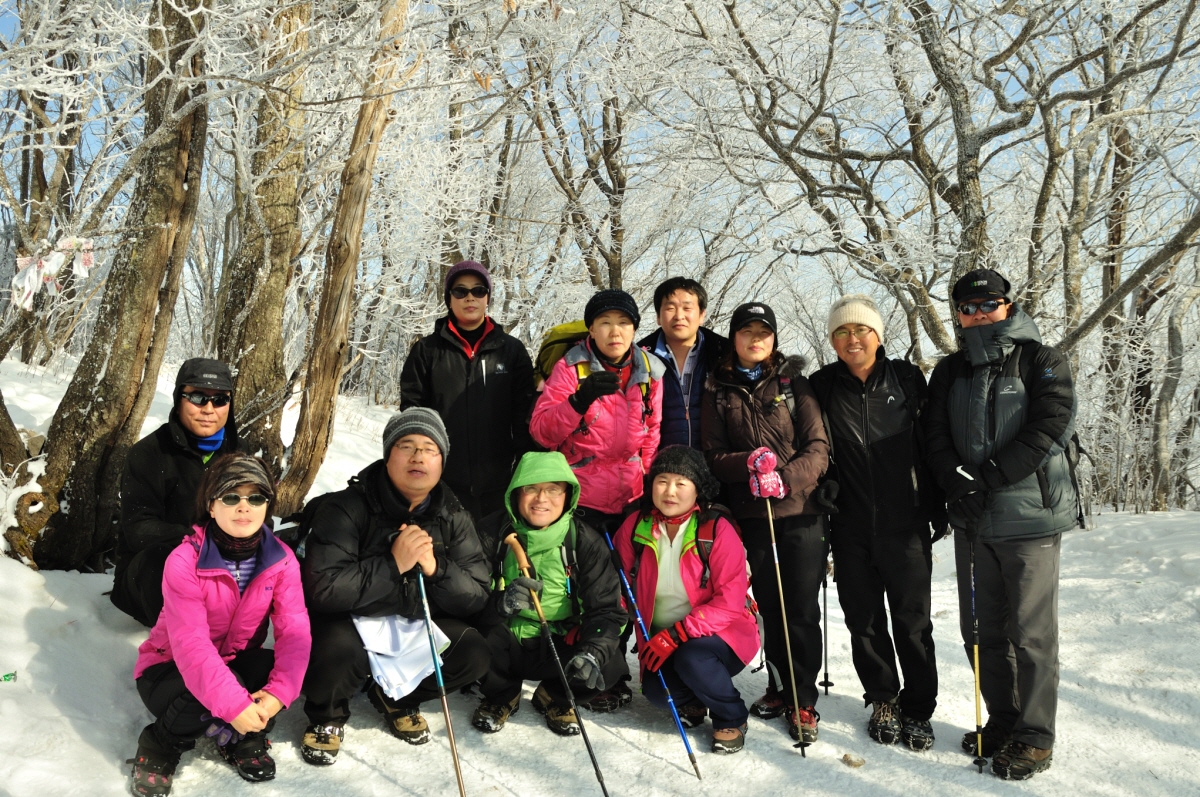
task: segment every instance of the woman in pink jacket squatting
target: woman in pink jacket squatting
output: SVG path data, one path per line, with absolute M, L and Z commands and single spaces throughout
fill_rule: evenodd
M 645 475 L 658 449 L 660 439 L 663 362 L 634 345 L 634 334 L 641 320 L 637 304 L 631 295 L 621 290 L 602 290 L 593 295 L 585 307 L 584 319 L 590 334 L 556 362 L 534 409 L 530 426 L 531 435 L 538 444 L 564 454 L 580 484 L 580 498 L 574 515 L 602 533 L 611 533 L 621 522 L 629 506 L 643 495 Z M 632 701 L 632 693 L 624 680 L 589 700 L 586 705 L 595 712 L 612 711 Z
M 686 446 L 670 446 L 659 453 L 650 471 L 653 511 L 630 514 L 618 531 L 614 543 L 624 571 L 629 575 L 642 618 L 648 625 L 650 640 L 639 639 L 638 652 L 643 692 L 653 704 L 663 709 L 669 705 L 660 679 L 653 674 L 661 671 L 685 727 L 698 727 L 709 712 L 713 723 L 712 752 L 730 754 L 743 749 L 749 709 L 731 680 L 759 653 L 758 626 L 747 604 L 747 557 L 738 531 L 727 517 L 711 504 L 721 486 L 708 470 L 702 453 Z
M 167 795 L 181 755 L 203 734 L 213 738 L 221 755 L 248 781 L 272 780 L 276 772 L 266 735 L 274 723 L 274 716 L 298 696 L 309 658 L 311 639 L 297 559 L 289 548 L 278 540 L 264 523 L 274 506 L 274 485 L 266 465 L 258 457 L 237 453 L 224 456 L 208 468 L 197 490 L 194 531 L 167 558 L 163 582 L 164 607 L 146 642 L 140 646 L 134 676 L 140 697 L 156 719 L 141 732 L 132 774 L 135 795 Z M 262 647 L 270 620 L 274 628 L 275 650 Z

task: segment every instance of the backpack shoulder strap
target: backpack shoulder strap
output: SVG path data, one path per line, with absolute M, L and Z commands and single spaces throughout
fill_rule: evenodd
M 576 552 L 577 534 L 576 521 L 572 518 L 569 524 L 568 532 L 563 541 L 560 550 L 565 573 L 568 596 L 574 606 L 576 615 L 581 615 L 583 611 L 582 601 L 578 583 L 578 569 Z
M 711 574 L 710 565 L 710 558 L 715 539 L 715 527 L 721 516 L 718 512 L 707 511 L 700 518 L 698 523 L 695 542 L 697 552 L 702 564 L 702 571 L 699 585 L 701 589 L 706 588 Z

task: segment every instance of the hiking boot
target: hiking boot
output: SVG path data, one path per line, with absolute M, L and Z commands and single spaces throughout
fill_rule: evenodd
M 711 752 L 721 754 L 731 754 L 743 750 L 747 725 L 743 724 L 738 728 L 731 728 L 713 729 Z
M 708 709 L 702 704 L 697 703 L 684 706 L 678 710 L 680 721 L 684 728 L 691 729 L 699 726 L 703 724 L 708 714 Z
M 384 717 L 393 735 L 409 744 L 420 745 L 430 741 L 431 735 L 428 725 L 418 707 L 408 707 L 400 705 L 386 696 L 378 684 L 373 682 L 368 690 L 369 700 Z
M 249 733 L 238 741 L 232 741 L 225 745 L 218 745 L 217 750 L 223 758 L 237 769 L 239 775 L 245 780 L 252 782 L 260 782 L 274 779 L 276 772 L 276 765 L 269 753 L 270 743 L 265 731 Z
M 901 726 L 900 738 L 909 749 L 916 751 L 924 751 L 930 749 L 934 742 L 934 735 L 932 727 L 929 721 L 916 719 L 906 716 L 901 712 L 900 720 Z
M 818 737 L 818 731 L 817 724 L 820 720 L 820 716 L 813 706 L 801 707 L 797 712 L 790 704 L 785 711 L 785 717 L 791 738 L 796 741 L 802 741 L 808 744 L 814 743 Z M 797 725 L 797 713 L 799 717 L 799 725 Z
M 597 713 L 610 713 L 628 704 L 634 699 L 627 681 L 620 681 L 610 689 L 599 693 L 586 701 L 579 703 L 579 705 Z
M 1023 742 L 1011 740 L 994 756 L 992 763 L 992 773 L 1003 779 L 1016 780 L 1025 780 L 1037 773 L 1049 769 L 1052 762 L 1052 748 L 1038 748 Z
M 152 725 L 146 727 L 140 735 L 136 755 L 129 761 L 132 765 L 131 774 L 132 779 L 131 790 L 134 795 L 142 795 L 148 797 L 161 797 L 170 794 L 173 775 L 177 767 L 182 751 L 163 744 L 158 740 Z
M 901 734 L 901 722 L 896 705 L 891 701 L 880 701 L 873 704 L 873 711 L 868 723 L 867 728 L 870 738 L 881 744 L 891 745 L 899 741 Z
M 341 743 L 344 738 L 344 728 L 339 725 L 330 724 L 328 725 L 312 725 L 305 729 L 302 741 L 301 752 L 303 759 L 310 764 L 318 766 L 328 766 L 334 763 L 339 752 Z
M 509 718 L 519 710 L 520 700 L 520 693 L 508 702 L 493 703 L 486 698 L 482 699 L 472 716 L 471 721 L 472 725 L 479 730 L 486 733 L 494 733 L 500 731 L 504 726 Z
M 579 723 L 574 711 L 569 705 L 563 706 L 554 704 L 553 699 L 543 685 L 535 691 L 532 701 L 533 706 L 537 711 L 545 716 L 547 725 L 554 733 L 564 736 L 578 735 L 580 731 Z
M 764 719 L 772 719 L 778 717 L 784 713 L 786 706 L 782 693 L 769 687 L 766 692 L 751 705 L 750 712 L 755 716 Z
M 1005 746 L 1011 737 L 1011 731 L 1002 729 L 990 719 L 982 730 L 982 749 L 980 753 L 983 757 L 991 758 Z M 964 734 L 961 744 L 962 750 L 971 755 L 976 755 L 977 734 L 974 730 Z

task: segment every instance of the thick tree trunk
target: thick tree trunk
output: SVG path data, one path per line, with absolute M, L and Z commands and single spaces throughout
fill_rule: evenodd
M 1161 511 L 1169 508 L 1173 482 L 1171 470 L 1172 459 L 1169 444 L 1169 430 L 1171 409 L 1182 373 L 1184 348 L 1182 325 L 1183 318 L 1200 294 L 1200 286 L 1186 288 L 1171 310 L 1168 323 L 1168 356 L 1163 383 L 1160 389 L 1155 408 L 1153 424 L 1153 457 L 1152 464 L 1153 486 L 1152 509 Z
M 399 36 L 406 22 L 407 2 L 394 2 L 386 8 L 380 27 L 380 47 L 372 58 L 374 76 L 371 89 L 374 97 L 362 102 L 350 146 L 350 153 L 342 173 L 341 186 L 328 245 L 321 297 L 307 362 L 306 386 L 285 475 L 277 493 L 279 515 L 286 515 L 299 509 L 325 457 L 333 426 L 338 388 L 349 349 L 349 334 L 354 286 L 372 174 L 383 132 L 389 120 L 390 85 L 396 70 L 401 43 Z
M 146 131 L 153 131 L 170 124 L 175 132 L 148 153 L 142 165 L 91 340 L 48 430 L 46 474 L 39 480 L 43 492 L 30 495 L 41 507 L 35 512 L 18 512 L 20 533 L 34 544 L 35 560 L 40 567 L 75 568 L 93 551 L 98 527 L 107 529 L 112 519 L 100 513 L 114 504 L 104 492 L 112 489 L 123 463 L 113 457 L 125 428 L 139 429 L 146 404 L 138 401 L 143 382 L 155 384 L 161 352 L 156 362 L 153 341 L 165 338 L 172 308 L 159 305 L 176 294 L 169 277 L 173 260 L 182 257 L 190 239 L 192 217 L 187 210 L 199 191 L 208 116 L 203 104 L 179 121 L 171 118 L 176 109 L 193 100 L 205 88 L 185 84 L 189 76 L 202 73 L 202 55 L 193 53 L 187 61 L 180 61 L 205 21 L 205 0 L 193 0 L 186 4 L 157 3 L 149 35 L 158 57 L 147 59 Z M 70 510 L 55 516 L 61 506 Z
M 259 102 L 255 153 L 252 170 L 259 182 L 253 196 L 246 195 L 241 213 L 242 238 L 230 265 L 224 271 L 220 293 L 227 308 L 238 308 L 221 316 L 217 337 L 217 357 L 234 367 L 237 415 L 240 436 L 270 464 L 277 474 L 281 468 L 284 449 L 280 436 L 280 421 L 290 388 L 283 358 L 283 309 L 292 272 L 291 264 L 300 244 L 298 197 L 304 154 L 301 139 L 306 116 L 300 106 L 303 92 L 302 71 L 293 72 Z M 308 4 L 289 7 L 275 16 L 274 25 L 279 47 L 268 62 L 271 68 L 307 48 L 311 8 Z

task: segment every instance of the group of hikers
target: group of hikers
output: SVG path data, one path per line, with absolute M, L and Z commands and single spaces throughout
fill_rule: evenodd
M 961 747 L 1003 779 L 1025 779 L 1051 766 L 1058 681 L 1057 591 L 1060 535 L 1080 521 L 1071 445 L 1076 402 L 1068 363 L 1015 302 L 1009 281 L 993 270 L 970 271 L 952 286 L 960 349 L 937 364 L 928 383 L 918 366 L 885 355 L 885 324 L 873 300 L 859 293 L 841 297 L 830 308 L 827 339 L 838 359 L 805 378 L 805 360 L 778 351 L 779 322 L 771 306 L 755 300 L 733 310 L 726 338 L 705 326 L 708 293 L 692 278 L 671 277 L 654 291 L 657 330 L 635 342 L 642 320 L 637 300 L 621 290 L 599 290 L 584 308 L 586 333 L 536 379 L 526 347 L 488 316 L 493 280 L 483 265 L 467 260 L 449 269 L 445 283 L 446 316 L 410 350 L 401 378 L 401 408 L 384 426 L 381 454 L 338 491 L 309 501 L 293 549 L 272 532 L 275 480 L 266 463 L 239 448 L 230 368 L 212 359 L 189 359 L 179 370 L 169 422 L 134 446 L 125 465 L 113 603 L 152 629 L 134 668 L 138 692 L 155 719 L 141 733 L 132 772 L 135 795 L 166 795 L 182 753 L 207 735 L 243 778 L 258 782 L 275 776 L 267 738 L 277 713 L 304 694 L 303 759 L 313 765 L 333 765 L 344 743 L 353 698 L 363 689 L 394 735 L 412 745 L 430 741 L 422 703 L 465 687 L 482 696 L 469 721 L 482 733 L 499 733 L 520 707 L 524 681 L 536 682 L 531 703 L 557 735 L 580 734 L 578 707 L 613 712 L 633 700 L 628 652 L 632 641 L 642 694 L 654 705 L 671 711 L 680 733 L 711 720 L 713 753 L 742 751 L 749 717 L 783 718 L 794 741 L 816 743 L 822 643 L 821 595 L 830 555 L 873 741 L 924 751 L 933 746 L 938 680 L 931 620 L 931 545 L 954 531 L 962 639 L 987 711 L 987 724 L 963 736 Z M 417 625 L 441 651 L 435 672 L 406 669 L 396 646 Z M 769 683 L 749 707 L 732 680 L 760 654 L 759 620 Z M 270 621 L 275 647 L 263 647 Z

